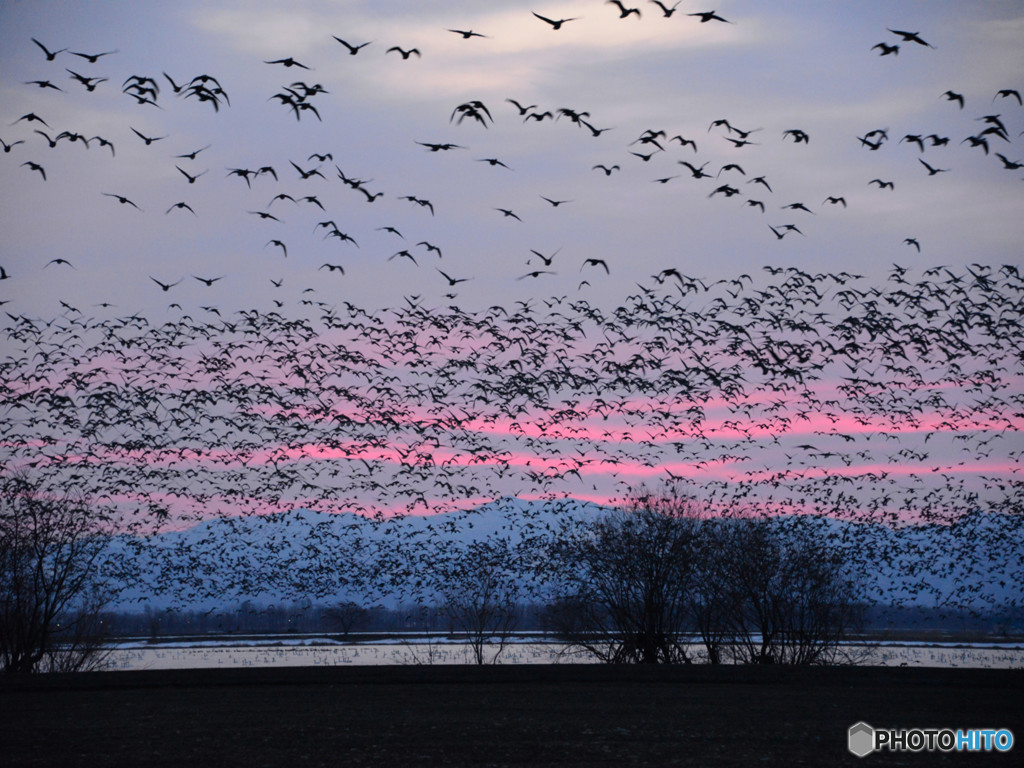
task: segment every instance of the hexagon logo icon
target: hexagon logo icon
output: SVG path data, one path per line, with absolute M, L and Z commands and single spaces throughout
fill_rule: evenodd
M 874 751 L 874 731 L 873 727 L 863 722 L 858 722 L 850 727 L 848 731 L 848 748 L 851 753 L 858 757 L 863 757 Z

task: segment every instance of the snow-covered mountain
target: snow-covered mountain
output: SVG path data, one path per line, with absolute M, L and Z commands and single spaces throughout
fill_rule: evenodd
M 112 582 L 127 585 L 111 607 L 128 611 L 171 607 L 201 610 L 233 607 L 247 600 L 260 604 L 300 601 L 326 604 L 344 600 L 386 605 L 430 597 L 447 576 L 466 566 L 461 559 L 469 550 L 501 552 L 505 577 L 516 581 L 526 594 L 540 586 L 546 548 L 579 524 L 607 512 L 603 507 L 580 501 L 538 502 L 511 498 L 498 500 L 475 509 L 425 517 L 404 517 L 378 521 L 352 514 L 328 514 L 305 509 L 263 517 L 225 518 L 207 521 L 186 530 L 138 538 L 119 538 L 111 544 L 106 569 Z M 847 549 L 863 580 L 866 597 L 878 604 L 914 604 L 930 607 L 985 607 L 1024 603 L 1024 520 L 1019 516 L 975 513 L 953 526 L 911 526 L 895 529 L 879 525 L 843 522 L 831 519 L 802 520 L 802 524 L 816 526 L 813 533 Z M 792 524 L 793 518 L 777 518 L 771 525 Z

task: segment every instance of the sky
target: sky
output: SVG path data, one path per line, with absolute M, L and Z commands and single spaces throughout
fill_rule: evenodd
M 721 0 L 707 24 L 688 14 L 710 10 L 686 0 L 668 18 L 650 1 L 626 18 L 601 0 L 566 0 L 550 5 L 516 2 L 113 3 L 8 2 L 0 6 L 0 139 L 12 147 L 0 156 L 0 298 L 9 318 L 89 317 L 89 328 L 136 313 L 156 324 L 199 316 L 206 323 L 254 307 L 307 317 L 309 307 L 365 309 L 385 336 L 346 337 L 347 348 L 394 352 L 401 319 L 573 303 L 614 310 L 639 292 L 674 284 L 669 269 L 709 284 L 740 280 L 740 292 L 769 284 L 768 265 L 812 275 L 856 273 L 859 286 L 886 286 L 894 271 L 993 269 L 1020 263 L 1024 167 L 1024 114 L 1013 92 L 1024 90 L 1024 10 L 1019 2 L 759 2 Z M 416 352 L 403 352 L 401 409 L 364 399 L 347 413 L 368 423 L 383 412 L 419 425 L 432 407 L 460 423 L 433 457 L 461 467 L 463 505 L 507 493 L 542 495 L 551 487 L 596 501 L 610 501 L 628 484 L 704 470 L 698 450 L 673 448 L 681 433 L 655 420 L 650 399 L 638 398 L 649 415 L 628 419 L 629 397 L 621 393 L 609 424 L 594 401 L 582 433 L 551 432 L 546 413 L 496 414 L 452 386 L 445 400 L 429 401 L 426 377 L 415 377 Z M 831 429 L 827 414 L 800 416 L 801 430 L 770 418 L 755 430 L 756 419 L 772 413 L 766 380 L 742 399 L 745 421 L 735 426 L 736 402 L 703 401 L 708 419 L 698 432 L 715 433 L 712 481 L 783 471 L 921 477 L 937 455 L 946 480 L 971 473 L 985 486 L 1017 475 L 1020 360 L 1004 354 L 1008 378 L 988 392 L 1010 426 L 981 469 L 958 466 L 964 433 L 988 446 L 995 421 L 940 426 L 965 395 L 912 421 L 853 422 L 858 405 L 841 406 L 844 435 L 911 434 L 900 446 L 862 454 L 851 467 L 812 457 L 845 445 L 841 436 L 794 454 L 814 431 Z M 313 436 L 245 457 L 247 467 L 335 458 L 346 448 L 323 438 L 325 415 L 294 399 L 281 412 L 306 411 Z M 416 498 L 442 499 L 441 486 L 411 494 L 357 490 L 349 502 L 367 511 L 425 511 Z M 194 507 L 239 508 L 217 479 L 168 493 L 171 506 L 190 493 Z M 497 465 L 517 471 L 493 485 L 480 478 L 469 451 L 478 435 L 491 435 Z M 529 432 L 581 449 L 587 468 L 550 455 L 538 462 Z M 368 426 L 355 452 L 370 463 L 402 466 L 401 450 L 374 445 Z M 287 500 L 316 505 L 294 482 L 272 497 L 249 499 L 241 508 L 264 512 Z M 171 88 L 211 75 L 226 95 L 214 105 Z M 159 93 L 139 101 L 123 90 L 135 77 L 155 79 Z M 764 450 L 737 459 L 731 441 L 753 430 Z M 564 357 L 578 361 L 598 343 L 593 335 L 566 346 Z M 313 87 L 301 112 L 274 96 Z M 986 152 L 966 139 L 998 125 Z M 91 141 L 49 141 L 38 132 L 79 134 Z M 814 387 L 824 402 L 839 380 L 825 377 Z M 659 457 L 638 459 L 645 438 L 658 445 Z M 472 355 L 474 340 L 462 338 L 452 356 Z M 245 178 L 231 171 L 268 167 L 276 172 Z M 89 92 L 69 71 L 101 81 Z M 178 361 L 185 367 L 203 345 L 196 342 Z M 558 348 L 545 351 L 542 368 L 558 362 Z M 367 195 L 344 184 L 339 176 L 361 180 Z M 353 56 L 335 38 L 366 46 Z M 25 351 L 8 336 L 9 361 Z M 932 372 L 929 387 L 944 387 L 942 371 Z M 568 20 L 557 30 L 535 15 Z M 787 508 L 801 507 L 803 492 L 792 492 Z M 896 448 L 922 456 L 908 466 Z M 513 359 L 499 353 L 487 359 L 496 367 Z M 898 53 L 882 56 L 879 44 L 899 45 Z M 392 46 L 420 51 L 405 60 Z M 926 446 L 936 429 L 949 438 Z M 918 34 L 922 45 L 891 30 Z
M 1015 261 L 1024 229 L 1017 211 L 1023 171 L 1007 171 L 992 153 L 1022 160 L 1023 111 L 1013 98 L 992 99 L 1000 89 L 1022 87 L 1024 17 L 1019 2 L 724 2 L 716 9 L 728 22 L 702 22 L 685 14 L 705 10 L 688 0 L 669 19 L 651 2 L 637 5 L 643 14 L 621 20 L 616 7 L 598 0 L 575 0 L 548 7 L 523 2 L 182 3 L 8 3 L 0 11 L 6 42 L 1 53 L 4 142 L 26 140 L 2 157 L 0 200 L 6 235 L 0 262 L 15 282 L 1 286 L 9 309 L 112 302 L 122 309 L 159 310 L 175 299 L 250 306 L 268 297 L 295 299 L 305 287 L 331 302 L 357 295 L 364 305 L 393 306 L 410 294 L 442 302 L 450 287 L 437 268 L 466 283 L 457 284 L 459 306 L 478 307 L 537 295 L 581 294 L 591 301 L 620 302 L 623 289 L 671 266 L 686 274 L 714 280 L 782 263 L 815 270 L 855 269 L 884 275 L 893 262 L 910 267 Z M 216 110 L 195 98 L 174 97 L 163 72 L 178 83 L 213 74 L 232 104 Z M 323 121 L 270 99 L 295 80 L 322 84 L 328 92 L 311 98 Z M 589 115 L 596 137 L 567 117 L 525 123 L 506 98 L 537 106 L 535 112 L 568 108 Z M 63 140 L 52 150 L 34 129 L 96 134 L 113 141 L 116 153 Z M 978 118 L 1001 114 L 1012 142 L 991 139 L 991 154 L 961 142 L 986 127 Z M 137 103 L 120 88 L 132 74 L 153 77 L 160 87 L 157 106 Z M 458 104 L 482 101 L 494 122 L 449 120 Z M 338 180 L 336 167 L 384 195 L 372 204 Z M 117 52 L 91 63 L 66 51 L 49 62 L 32 37 L 52 50 Z M 635 141 L 646 131 L 665 131 L 664 148 L 645 162 L 630 152 L 647 153 L 658 148 Z M 274 166 L 249 187 L 227 169 Z M 877 152 L 857 141 L 873 129 L 889 130 L 889 140 Z M 905 134 L 950 138 L 948 146 L 919 150 Z M 753 145 L 734 148 L 720 119 L 750 134 Z M 334 220 L 359 246 L 314 229 L 318 221 Z M 552 273 L 516 279 L 545 265 L 530 252 L 556 253 Z M 888 29 L 915 31 L 935 48 L 899 41 Z M 777 239 L 769 227 L 794 222 L 805 235 Z M 106 78 L 92 93 L 65 71 Z M 272 197 L 316 195 L 327 210 Z M 370 45 L 351 57 L 333 37 Z M 416 143 L 452 143 L 466 148 L 433 153 Z M 556 31 L 532 15 L 575 19 Z M 325 173 L 303 182 L 289 162 Z M 900 43 L 899 54 L 880 57 L 877 42 Z M 311 70 L 262 63 L 291 56 Z M 680 159 L 716 177 L 694 180 Z M 432 201 L 436 213 L 399 197 L 410 195 Z M 210 290 L 189 276 L 225 277 Z M 948 90 L 964 94 L 964 110 L 941 95 Z M 390 46 L 420 49 L 405 62 Z M 667 139 L 678 134 L 697 143 L 697 151 Z M 165 138 L 148 146 L 130 130 Z M 166 294 L 150 278 L 182 284 Z M 949 171 L 930 177 L 919 159 Z M 37 113 L 52 127 L 16 120 Z M 799 129 L 809 136 L 797 144 L 784 130 Z M 708 196 L 723 183 L 741 193 Z M 193 185 L 174 166 L 203 175 Z M 65 92 L 24 83 L 47 79 Z M 843 196 L 849 207 L 822 203 L 829 196 Z M 307 159 L 312 153 L 332 153 L 333 162 Z M 143 211 L 100 193 L 124 195 Z M 894 183 L 892 190 L 868 184 L 876 178 Z M 345 267 L 345 274 L 320 268 L 325 262 Z M 593 165 L 621 166 L 611 177 Z M 464 39 L 449 28 L 487 35 Z M 197 213 L 167 207 L 184 200 Z M 193 160 L 175 157 L 210 146 Z M 800 201 L 814 213 L 782 207 Z M 388 258 L 406 248 L 416 259 Z M 41 164 L 47 181 L 23 162 Z M 438 245 L 444 258 L 415 242 Z M 248 212 L 273 212 L 281 223 Z M 479 161 L 496 157 L 510 169 Z M 773 191 L 750 180 L 763 175 Z

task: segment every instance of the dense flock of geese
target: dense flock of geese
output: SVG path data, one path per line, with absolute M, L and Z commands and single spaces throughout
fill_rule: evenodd
M 471 311 L 459 307 L 457 291 L 476 277 L 442 266 L 445 246 L 412 235 L 417 222 L 376 222 L 369 213 L 382 196 L 409 203 L 409 211 L 429 217 L 445 215 L 427 196 L 383 189 L 346 171 L 340 151 L 297 152 L 287 165 L 216 165 L 213 146 L 179 147 L 171 134 L 152 135 L 126 124 L 99 136 L 55 123 L 42 110 L 7 119 L 0 160 L 51 185 L 61 169 L 48 153 L 67 141 L 117 164 L 126 140 L 163 153 L 183 192 L 222 176 L 247 188 L 263 248 L 294 264 L 309 234 L 283 224 L 282 206 L 309 211 L 315 234 L 352 250 L 370 232 L 383 232 L 397 244 L 379 259 L 420 270 L 447 294 L 443 308 L 416 296 L 383 310 L 359 306 L 354 296 L 326 301 L 311 287 L 294 306 L 277 299 L 237 312 L 211 303 L 181 307 L 169 321 L 64 300 L 57 316 L 43 319 L 8 310 L 0 327 L 0 415 L 5 469 L 27 469 L 49 490 L 80 487 L 119 531 L 145 532 L 211 517 L 307 508 L 377 516 L 468 508 L 498 497 L 608 500 L 643 482 L 683 484 L 716 511 L 815 512 L 856 521 L 947 523 L 977 510 L 1020 516 L 1024 281 L 1014 264 L 893 270 L 882 283 L 851 272 L 821 272 L 782 266 L 709 282 L 667 263 L 610 310 L 590 303 L 580 291 L 593 279 L 613 279 L 617 264 L 605 254 L 567 262 L 560 249 L 531 250 L 516 281 L 540 281 L 562 269 L 578 275 L 578 293 Z M 703 135 L 686 136 L 658 126 L 619 142 L 589 109 L 542 107 L 509 96 L 502 105 L 473 100 L 453 106 L 446 130 L 485 130 L 500 120 L 565 122 L 608 147 L 609 160 L 590 169 L 599 181 L 632 162 L 651 166 L 654 184 L 684 183 L 756 217 L 768 241 L 805 236 L 805 219 L 849 206 L 843 190 L 825 190 L 819 202 L 774 198 L 784 181 L 760 174 L 744 148 L 774 142 L 808 146 L 815 137 L 792 125 L 774 135 L 714 115 Z M 35 38 L 41 75 L 27 84 L 55 99 L 117 87 L 140 108 L 161 112 L 193 102 L 218 114 L 233 108 L 228 85 L 211 74 L 108 74 L 119 52 L 79 53 Z M 1021 94 L 1001 86 L 986 94 L 935 94 L 965 116 L 966 135 L 894 134 L 877 126 L 849 138 L 871 154 L 889 143 L 917 153 L 922 174 L 938 183 L 957 171 L 938 158 L 951 142 L 978 150 L 973 159 L 1016 171 Z M 255 63 L 296 77 L 268 97 L 300 122 L 319 119 L 331 85 L 307 82 L 318 63 L 270 56 Z M 124 189 L 91 189 L 83 178 L 81 194 L 103 196 L 141 216 L 202 216 L 212 214 L 186 199 L 140 200 Z M 381 55 L 413 65 L 430 51 L 357 39 L 334 35 L 340 55 Z M 0 266 L 0 301 L 8 304 L 25 269 L 76 269 L 74 253 L 34 265 L 23 259 Z M 147 290 L 169 295 L 186 280 L 218 292 L 226 276 L 213 264 L 204 276 L 153 270 Z M 466 142 L 414 139 L 427 154 L 468 156 L 503 173 L 512 170 L 500 157 L 474 157 Z M 905 57 L 900 45 L 929 56 L 934 46 L 917 32 L 889 29 L 895 40 L 874 46 L 881 56 Z M 335 223 L 342 205 L 334 188 L 366 204 L 365 232 Z M 716 167 L 700 157 L 708 142 L 729 143 L 738 160 Z M 624 23 L 650 23 L 650 11 L 611 0 Z M 533 12 L 541 33 L 585 21 Z M 693 23 L 741 23 L 710 11 L 680 14 Z M 474 45 L 498 32 L 453 27 L 447 30 Z M 333 280 L 347 274 L 344 261 L 325 261 L 316 271 Z M 881 194 L 894 192 L 899 179 L 863 179 Z M 514 207 L 491 212 L 517 226 L 525 222 Z M 669 20 L 679 7 L 651 0 L 657 16 Z M 537 193 L 553 210 L 574 201 Z M 910 232 L 902 245 L 919 254 L 922 243 Z M 979 100 L 990 114 L 967 113 Z
M 658 274 L 610 313 L 582 300 L 551 300 L 477 312 L 417 305 L 372 312 L 347 302 L 302 319 L 265 307 L 222 315 L 213 308 L 154 325 L 143 314 L 101 319 L 69 306 L 53 320 L 11 319 L 5 335 L 10 354 L 0 364 L 0 393 L 7 465 L 27 469 L 51 491 L 83 487 L 119 530 L 145 532 L 211 517 L 302 508 L 380 516 L 467 508 L 504 496 L 550 500 L 623 498 L 637 483 L 680 485 L 720 514 L 817 513 L 856 522 L 948 524 L 981 511 L 1006 521 L 996 538 L 1020 525 L 1022 384 L 1024 281 L 1016 268 L 973 266 L 962 272 L 938 267 L 919 275 L 896 268 L 882 290 L 849 273 L 812 274 L 793 268 L 770 268 L 764 281 L 745 276 L 709 285 L 681 274 Z M 985 561 L 985 541 L 964 540 L 964 554 Z

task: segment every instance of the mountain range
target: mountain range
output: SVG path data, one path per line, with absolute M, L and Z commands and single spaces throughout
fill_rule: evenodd
M 470 510 L 427 516 L 408 516 L 377 520 L 349 513 L 333 514 L 304 509 L 270 515 L 211 519 L 182 530 L 141 537 L 117 537 L 108 547 L 103 569 L 110 583 L 121 585 L 110 608 L 132 612 L 145 609 L 227 609 L 247 601 L 262 605 L 298 602 L 324 605 L 349 600 L 368 605 L 431 602 L 469 550 L 502 552 L 503 578 L 514 581 L 519 594 L 542 599 L 545 552 L 558 538 L 609 511 L 597 505 L 575 500 L 533 501 L 507 497 Z M 803 524 L 845 550 L 862 583 L 866 602 L 877 605 L 917 605 L 932 608 L 989 609 L 1024 604 L 1024 518 L 1018 515 L 976 512 L 962 517 L 955 525 L 913 525 L 897 527 L 824 518 L 768 518 L 765 525 Z

